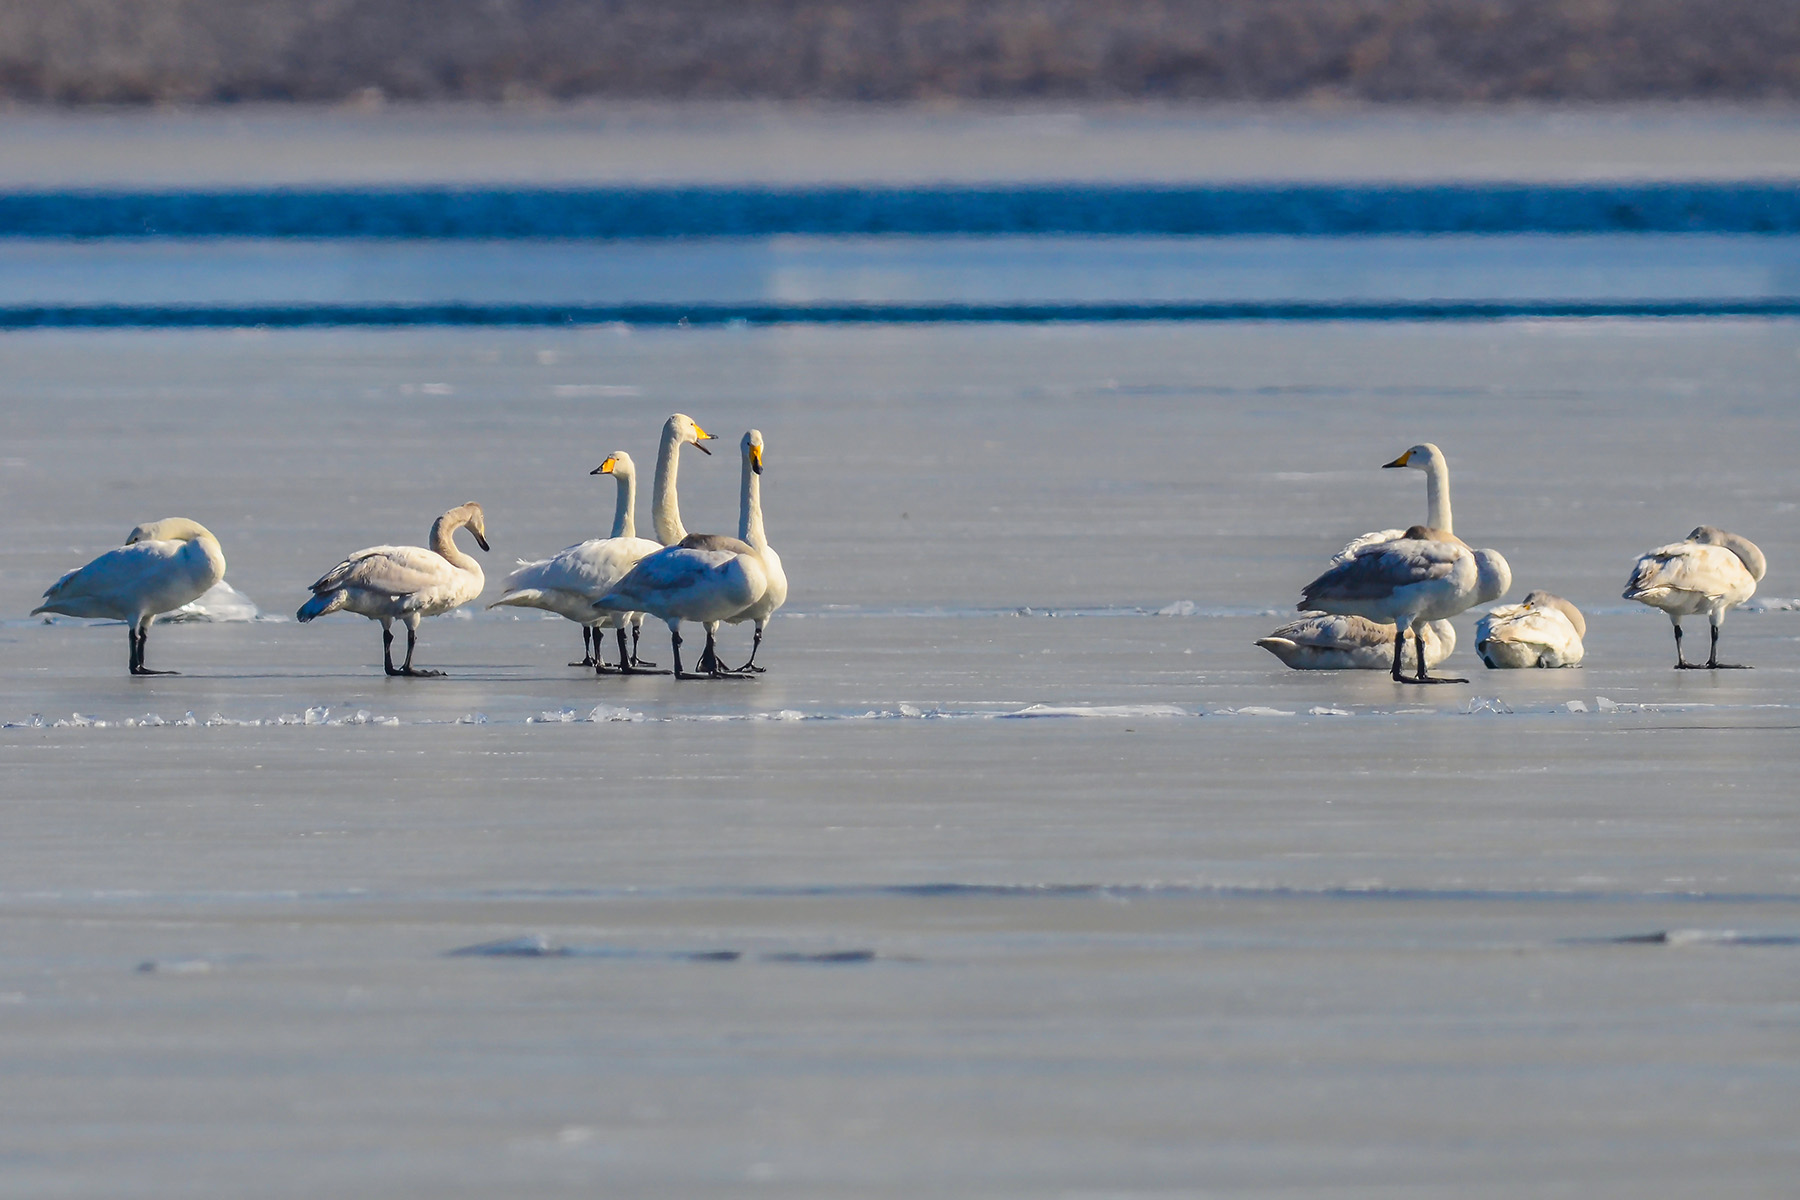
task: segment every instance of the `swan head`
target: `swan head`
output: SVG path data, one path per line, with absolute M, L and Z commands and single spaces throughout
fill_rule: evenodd
M 760 475 L 763 470 L 762 460 L 763 444 L 763 436 L 759 430 L 753 429 L 746 432 L 741 441 L 741 449 L 745 460 L 754 474 Z
M 1760 549 L 1747 539 L 1715 527 L 1703 525 L 1692 531 L 1686 540 L 1690 542 L 1718 546 L 1727 549 L 1739 558 L 1754 580 L 1761 582 L 1766 573 L 1766 560 Z
M 467 528 L 475 539 L 480 549 L 485 552 L 491 549 L 485 537 L 485 522 L 483 508 L 476 502 L 470 501 L 445 514 L 445 518 Z
M 1491 549 L 1481 549 L 1473 552 L 1477 571 L 1477 592 L 1474 603 L 1479 604 L 1492 602 L 1502 597 L 1511 586 L 1512 578 L 1509 564 L 1499 552 Z
M 1553 610 L 1561 612 L 1570 622 L 1579 636 L 1585 637 L 1586 633 L 1585 619 L 1578 609 L 1570 602 L 1556 595 L 1541 589 L 1535 589 L 1525 596 L 1522 603 L 1525 608 L 1547 611 Z
M 132 529 L 125 542 L 126 546 L 146 541 L 166 540 L 187 542 L 205 538 L 217 541 L 208 529 L 196 522 L 186 518 L 168 518 L 141 524 Z
M 600 466 L 591 471 L 590 475 L 610 474 L 622 479 L 633 478 L 635 471 L 634 462 L 629 454 L 621 449 L 610 453 Z
M 682 413 L 676 413 L 671 415 L 665 425 L 665 438 L 671 438 L 678 444 L 684 443 L 694 445 L 703 453 L 710 455 L 711 451 L 703 443 L 715 439 L 713 434 L 708 433 L 694 422 L 692 418 Z
M 1393 461 L 1383 464 L 1384 469 L 1409 467 L 1423 471 L 1430 471 L 1435 466 L 1447 466 L 1447 461 L 1443 453 L 1434 443 L 1422 443 L 1413 446 Z

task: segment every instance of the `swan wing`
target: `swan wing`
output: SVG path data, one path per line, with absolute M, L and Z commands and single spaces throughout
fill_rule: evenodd
M 504 591 L 508 593 L 529 589 L 569 592 L 596 600 L 618 584 L 638 562 L 662 548 L 657 542 L 638 538 L 607 538 L 589 540 L 566 548 L 548 559 L 522 564 L 506 578 Z
M 44 593 L 43 602 L 34 612 L 53 611 L 75 616 L 127 618 L 137 613 L 166 611 L 195 598 L 210 582 L 190 591 L 181 585 L 192 572 L 185 570 L 179 556 L 188 543 L 172 540 L 141 541 L 105 552 L 87 564 L 63 575 Z M 184 592 L 181 598 L 165 603 L 175 592 Z
M 421 547 L 403 546 L 377 546 L 358 551 L 334 567 L 311 586 L 315 595 L 350 589 L 392 596 L 403 596 L 442 586 L 459 575 L 457 568 L 436 552 Z
M 1682 591 L 1711 598 L 1725 595 L 1754 582 L 1740 559 L 1728 549 L 1689 542 L 1683 542 L 1656 548 L 1638 559 L 1623 597 L 1627 599 L 1637 599 L 1670 591 Z
M 1348 542 L 1329 562 L 1333 566 L 1346 562 L 1355 557 L 1358 552 L 1370 546 L 1400 540 L 1405 537 L 1406 530 L 1395 528 L 1364 533 Z
M 1404 587 L 1447 578 L 1453 573 L 1459 559 L 1468 556 L 1468 551 L 1457 545 L 1424 540 L 1402 539 L 1365 548 L 1351 559 L 1332 568 L 1303 588 L 1302 609 L 1315 607 L 1314 599 L 1352 601 L 1385 598 Z

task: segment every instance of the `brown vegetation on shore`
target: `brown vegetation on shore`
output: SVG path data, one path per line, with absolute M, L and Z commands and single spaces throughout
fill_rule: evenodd
M 1251 101 L 1333 98 L 1381 102 L 1594 101 L 1800 97 L 1800 5 L 1783 0 L 658 0 L 0 0 L 0 100 L 58 104 L 203 103 L 245 101 L 624 99 Z

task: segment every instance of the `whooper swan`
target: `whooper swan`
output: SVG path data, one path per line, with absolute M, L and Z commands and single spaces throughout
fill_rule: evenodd
M 1426 622 L 1450 618 L 1475 604 L 1499 599 L 1511 584 L 1511 572 L 1504 558 L 1495 550 L 1473 550 L 1445 531 L 1413 526 L 1398 540 L 1366 546 L 1347 561 L 1337 564 L 1305 587 L 1298 609 L 1357 616 L 1396 627 L 1391 674 L 1396 682 L 1429 683 L 1468 682 L 1429 676 L 1422 629 Z M 1409 628 L 1415 638 L 1416 675 L 1403 675 L 1403 644 Z
M 1578 667 L 1584 656 L 1585 618 L 1572 603 L 1547 591 L 1535 590 L 1527 594 L 1521 603 L 1496 607 L 1485 614 L 1477 624 L 1475 650 L 1486 666 L 1495 669 Z
M 1758 547 L 1742 537 L 1704 524 L 1692 531 L 1685 541 L 1656 548 L 1639 558 L 1622 597 L 1663 610 L 1672 620 L 1677 651 L 1677 669 L 1700 669 L 1703 665 L 1686 662 L 1682 647 L 1682 616 L 1708 614 L 1712 641 L 1706 669 L 1736 669 L 1740 665 L 1717 662 L 1718 635 L 1726 612 L 1749 599 L 1766 573 L 1766 560 Z
M 617 498 L 611 535 L 571 545 L 548 559 L 521 563 L 506 579 L 504 594 L 488 607 L 511 606 L 537 608 L 558 614 L 581 625 L 584 642 L 584 660 L 569 665 L 593 667 L 598 673 L 612 669 L 604 664 L 602 630 L 616 628 L 621 667 L 627 669 L 655 664 L 640 664 L 635 656 L 636 625 L 641 622 L 641 614 L 596 613 L 591 602 L 609 592 L 640 559 L 661 548 L 661 544 L 635 535 L 635 465 L 625 451 L 614 451 L 592 474 L 612 474 L 617 482 Z M 626 650 L 626 626 L 633 626 L 633 648 Z
M 128 624 L 129 670 L 132 675 L 164 675 L 178 672 L 150 670 L 145 664 L 148 629 L 157 615 L 177 609 L 202 595 L 222 579 L 227 565 L 218 541 L 204 526 L 185 518 L 170 518 L 139 525 L 130 532 L 125 544 L 64 575 L 44 593 L 44 602 L 32 612 L 122 620 Z
M 713 534 L 688 534 L 679 542 L 642 559 L 612 592 L 595 602 L 598 610 L 643 611 L 664 620 L 671 632 L 675 674 L 678 679 L 742 677 L 744 673 L 727 670 L 717 658 L 716 630 L 721 621 L 765 620 L 778 602 L 758 616 L 770 585 L 770 563 L 781 580 L 785 600 L 785 577 L 765 540 L 760 538 L 761 548 L 746 539 Z M 758 478 L 761 472 L 761 438 L 752 431 L 742 441 L 744 472 L 740 529 L 760 535 L 761 521 Z M 680 622 L 699 622 L 706 632 L 706 643 L 694 674 L 682 672 Z
M 301 623 L 343 609 L 379 621 L 383 631 L 384 669 L 389 676 L 441 677 L 442 671 L 417 669 L 412 666 L 419 620 L 447 612 L 478 598 L 485 582 L 479 563 L 459 550 L 452 539 L 456 530 L 467 527 L 483 551 L 489 551 L 481 506 L 472 501 L 445 512 L 430 528 L 430 548 L 385 545 L 359 550 L 327 572 L 310 587 L 314 596 L 297 611 Z M 404 664 L 397 670 L 391 660 L 392 620 L 403 620 L 407 629 L 407 646 Z
M 1396 627 L 1353 615 L 1307 613 L 1256 641 L 1256 645 L 1271 652 L 1289 667 L 1300 670 L 1390 670 Z M 1422 626 L 1427 671 L 1437 666 L 1455 650 L 1456 636 L 1450 621 L 1435 620 Z M 1418 665 L 1416 644 L 1403 640 L 1402 669 L 1415 671 Z

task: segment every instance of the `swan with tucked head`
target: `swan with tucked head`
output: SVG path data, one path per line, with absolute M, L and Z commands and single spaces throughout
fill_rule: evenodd
M 1705 524 L 1693 530 L 1684 541 L 1656 548 L 1639 558 L 1622 597 L 1663 610 L 1672 620 L 1677 651 L 1677 669 L 1737 669 L 1739 664 L 1722 664 L 1716 659 L 1719 633 L 1726 612 L 1749 599 L 1766 573 L 1766 559 L 1758 547 L 1745 538 Z M 1704 664 L 1688 663 L 1683 654 L 1681 617 L 1702 613 L 1708 615 L 1711 637 L 1709 661 Z
M 1448 532 L 1414 525 L 1398 540 L 1366 546 L 1348 560 L 1334 566 L 1306 586 L 1298 609 L 1357 616 L 1396 627 L 1391 674 L 1395 681 L 1414 683 L 1454 683 L 1468 680 L 1430 677 L 1422 627 L 1429 621 L 1447 619 L 1474 605 L 1499 599 L 1511 585 L 1511 571 L 1503 556 L 1493 550 L 1472 550 Z M 1403 674 L 1404 639 L 1409 628 L 1414 635 L 1417 670 L 1411 677 Z
M 671 632 L 675 674 L 678 679 L 740 677 L 754 668 L 753 661 L 742 671 L 727 670 L 717 658 L 716 631 L 721 622 L 757 621 L 759 627 L 785 598 L 786 581 L 778 560 L 763 535 L 760 505 L 761 435 L 752 430 L 741 442 L 744 466 L 741 496 L 740 532 L 755 539 L 714 534 L 687 534 L 678 544 L 667 547 L 641 560 L 613 591 L 595 602 L 596 610 L 644 611 L 665 621 Z M 702 624 L 707 639 L 694 674 L 683 673 L 680 656 L 682 641 L 679 628 L 683 620 Z M 768 598 L 772 578 L 779 578 L 779 597 Z
M 1383 464 L 1384 469 L 1412 468 L 1426 474 L 1427 492 L 1427 512 L 1425 526 L 1449 533 L 1453 532 L 1453 517 L 1450 499 L 1449 475 L 1446 455 L 1434 444 L 1422 443 L 1412 447 L 1393 461 Z M 1332 566 L 1347 561 L 1366 546 L 1399 540 L 1406 535 L 1406 530 L 1395 528 L 1365 533 L 1352 540 L 1332 559 Z
M 1291 668 L 1299 670 L 1389 670 L 1397 629 L 1394 625 L 1380 624 L 1360 616 L 1319 613 L 1306 613 L 1255 642 L 1273 654 Z M 1455 650 L 1456 634 L 1449 620 L 1428 621 L 1421 629 L 1427 671 L 1436 667 Z M 1418 669 L 1416 644 L 1402 640 L 1402 670 Z
M 1488 611 L 1477 624 L 1475 648 L 1479 657 L 1489 669 L 1558 668 L 1579 666 L 1584 656 L 1585 617 L 1572 603 L 1547 591 L 1535 590 L 1527 594 L 1521 603 L 1496 607 Z
M 128 624 L 129 670 L 132 675 L 163 675 L 177 672 L 150 670 L 145 664 L 148 628 L 159 614 L 170 612 L 196 599 L 222 580 L 227 565 L 218 541 L 203 525 L 186 518 L 169 518 L 139 525 L 130 532 L 124 545 L 63 576 L 44 593 L 44 602 L 31 612 L 121 620 Z
M 488 608 L 503 606 L 530 607 L 556 613 L 581 625 L 584 641 L 584 660 L 569 665 L 593 667 L 597 673 L 612 669 L 604 663 L 602 630 L 616 629 L 622 670 L 655 666 L 636 659 L 636 644 L 642 613 L 595 612 L 591 602 L 610 591 L 639 560 L 661 548 L 659 543 L 635 536 L 635 466 L 628 452 L 614 451 L 591 474 L 611 474 L 617 482 L 616 508 L 610 536 L 577 543 L 542 561 L 522 561 L 506 580 L 504 594 Z M 632 630 L 632 648 L 626 649 L 626 627 Z
M 430 548 L 382 545 L 357 551 L 331 569 L 312 585 L 313 597 L 298 610 L 297 619 L 303 623 L 339 610 L 358 613 L 382 624 L 385 672 L 390 676 L 441 676 L 443 672 L 413 667 L 417 628 L 422 618 L 448 612 L 479 597 L 485 582 L 479 563 L 456 547 L 453 536 L 458 529 L 467 528 L 483 551 L 488 551 L 483 510 L 478 503 L 471 501 L 445 512 L 430 528 Z M 407 628 L 407 646 L 404 664 L 397 670 L 391 661 L 392 622 L 398 618 Z

